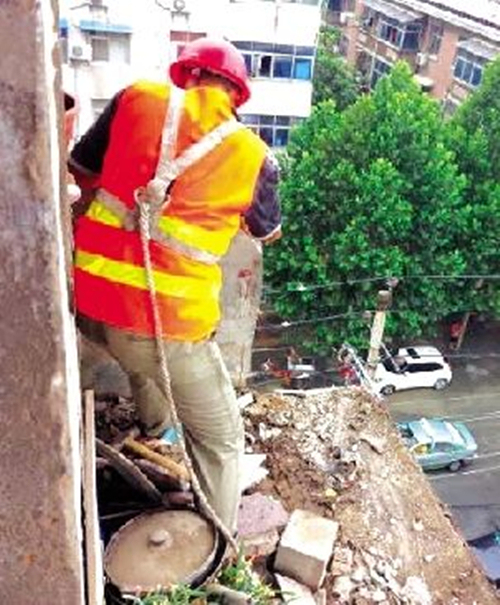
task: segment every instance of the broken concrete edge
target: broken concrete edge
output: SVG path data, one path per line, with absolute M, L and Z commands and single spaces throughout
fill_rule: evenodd
M 278 547 L 274 566 L 276 571 L 292 578 L 314 590 L 319 590 L 326 576 L 328 564 L 331 558 L 338 533 L 339 526 L 337 522 L 327 519 L 309 511 L 299 509 L 293 512 L 283 533 Z
M 293 605 L 317 605 L 317 602 L 313 595 L 313 593 L 310 588 L 298 582 L 292 578 L 276 573 L 275 572 L 275 577 L 280 590 L 280 596 L 285 603 L 293 603 Z

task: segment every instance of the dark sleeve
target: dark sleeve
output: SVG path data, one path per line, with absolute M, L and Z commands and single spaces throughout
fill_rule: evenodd
M 277 161 L 271 154 L 268 154 L 265 159 L 262 165 L 256 186 L 252 203 L 249 209 L 244 213 L 244 217 L 246 225 L 253 236 L 258 239 L 263 239 L 268 237 L 280 228 L 281 224 L 281 211 L 278 194 L 279 168 Z
M 82 172 L 97 175 L 101 173 L 105 154 L 108 146 L 112 121 L 116 113 L 120 97 L 123 91 L 119 91 L 107 105 L 102 113 L 94 123 L 75 145 L 72 150 L 70 156 L 69 163 Z

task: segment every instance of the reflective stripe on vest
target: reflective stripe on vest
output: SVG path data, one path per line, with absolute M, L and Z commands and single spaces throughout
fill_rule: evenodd
M 182 237 L 183 233 L 191 235 L 192 229 L 184 229 L 188 224 L 181 220 L 181 229 L 175 228 L 177 223 L 163 225 L 164 218 L 160 218 L 159 225 L 153 227 L 151 232 L 152 240 L 164 245 L 177 252 L 194 260 L 207 264 L 216 264 L 220 261 L 221 255 L 200 248 L 189 243 L 193 237 Z M 85 216 L 99 223 L 118 228 L 123 228 L 129 231 L 136 229 L 136 212 L 131 210 L 117 197 L 100 188 L 95 199 Z M 198 227 L 193 231 L 200 236 L 194 241 L 210 242 L 211 234 L 204 229 Z M 180 233 L 181 237 L 174 236 L 176 232 Z
M 225 129 L 237 130 L 231 138 L 219 145 L 217 139 L 200 154 L 200 161 L 181 166 L 181 162 L 169 166 L 171 176 L 186 170 L 171 189 L 172 202 L 170 207 L 158 212 L 156 224 L 151 223 L 153 239 L 150 245 L 160 313 L 166 337 L 186 341 L 194 341 L 208 337 L 215 328 L 220 316 L 219 301 L 221 282 L 220 255 L 225 252 L 239 225 L 239 217 L 251 203 L 266 150 L 263 142 L 255 135 L 234 122 L 227 96 L 216 88 L 186 90 L 175 148 L 179 160 L 199 137 L 205 138 L 202 133 L 213 133 L 208 140 L 220 138 Z M 140 83 L 126 89 L 120 99 L 102 170 L 101 189 L 85 215 L 78 219 L 75 229 L 75 302 L 79 312 L 98 321 L 142 335 L 153 336 L 153 323 L 137 223 L 138 209 L 134 207 L 134 192 L 158 171 L 159 153 L 163 141 L 160 137 L 170 105 L 170 87 Z
M 78 250 L 75 255 L 74 266 L 90 274 L 117 283 L 143 290 L 148 289 L 144 276 L 144 271 L 143 267 L 121 261 L 115 261 L 101 255 L 88 253 Z M 167 296 L 182 297 L 188 299 L 194 299 L 206 296 L 207 292 L 207 285 L 196 278 L 185 276 L 172 276 L 162 271 L 154 270 L 155 285 L 158 293 Z

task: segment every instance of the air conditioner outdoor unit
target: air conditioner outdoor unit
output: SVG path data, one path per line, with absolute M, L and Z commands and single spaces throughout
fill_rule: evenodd
M 428 64 L 429 55 L 426 53 L 417 53 L 416 59 L 416 63 L 419 67 L 423 67 Z
M 353 13 L 347 12 L 341 12 L 339 17 L 339 21 L 340 25 L 346 25 L 348 24 L 350 19 L 354 16 Z
M 189 4 L 188 0 L 173 0 L 172 5 L 172 11 L 176 13 L 188 13 L 189 11 Z
M 91 61 L 92 55 L 92 50 L 90 45 L 86 44 L 75 44 L 71 46 L 69 54 L 69 60 L 87 62 Z

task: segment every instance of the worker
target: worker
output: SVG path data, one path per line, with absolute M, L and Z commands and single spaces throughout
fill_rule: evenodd
M 92 200 L 84 215 L 76 221 L 74 272 L 75 301 L 80 329 L 95 340 L 100 340 L 128 374 L 141 425 L 146 436 L 171 435 L 171 420 L 155 346 L 155 329 L 142 252 L 137 203 L 150 204 L 152 213 L 150 250 L 167 361 L 176 408 L 182 425 L 187 447 L 205 495 L 225 525 L 234 532 L 239 498 L 239 463 L 243 447 L 243 430 L 234 390 L 213 336 L 220 318 L 219 299 L 222 272 L 218 264 L 240 227 L 266 244 L 281 237 L 277 163 L 262 139 L 235 119 L 237 108 L 250 98 L 250 88 L 243 55 L 229 42 L 202 38 L 186 45 L 177 61 L 170 66 L 171 83 L 137 82 L 117 94 L 71 152 L 70 167 L 83 191 L 82 198 Z M 204 149 L 194 162 L 185 160 L 195 144 Z M 166 180 L 165 174 L 177 166 L 177 172 Z

